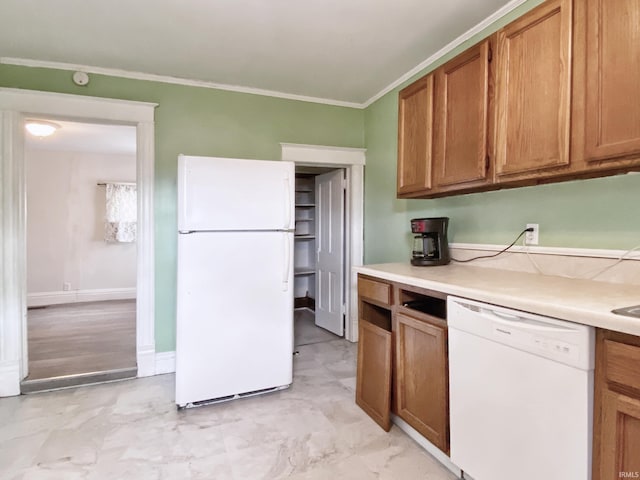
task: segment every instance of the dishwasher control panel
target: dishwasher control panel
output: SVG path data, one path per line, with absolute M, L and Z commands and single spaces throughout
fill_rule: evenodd
M 595 331 L 593 327 L 542 316 L 460 298 L 448 297 L 448 327 L 468 332 L 495 342 L 582 369 L 594 369 Z

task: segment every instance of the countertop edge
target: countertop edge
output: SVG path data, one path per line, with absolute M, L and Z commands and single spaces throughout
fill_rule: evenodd
M 544 302 L 522 296 L 517 297 L 497 291 L 491 291 L 427 279 L 385 271 L 379 267 L 392 264 L 380 264 L 382 265 L 361 266 L 353 267 L 354 272 L 385 280 L 437 291 L 447 294 L 536 314 L 633 335 L 640 336 L 640 319 L 611 313 L 610 309 L 593 310 L 576 305 Z M 517 273 L 509 270 L 509 274 Z

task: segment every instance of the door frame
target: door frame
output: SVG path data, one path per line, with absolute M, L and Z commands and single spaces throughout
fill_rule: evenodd
M 65 117 L 71 120 L 126 124 L 136 126 L 137 143 L 136 154 L 138 226 L 137 230 L 136 335 L 138 377 L 155 375 L 154 246 L 154 115 L 156 104 L 76 95 L 5 88 L 0 88 L 0 327 L 0 396 L 20 395 L 20 382 L 28 373 L 26 274 L 26 183 L 24 159 L 24 119 L 29 116 Z
M 297 166 L 345 168 L 346 174 L 345 217 L 345 241 L 344 264 L 347 269 L 345 296 L 345 339 L 354 342 L 358 341 L 357 274 L 352 268 L 363 264 L 364 191 L 364 168 L 366 161 L 366 148 L 355 148 L 287 143 L 281 143 L 281 160 L 294 161 Z

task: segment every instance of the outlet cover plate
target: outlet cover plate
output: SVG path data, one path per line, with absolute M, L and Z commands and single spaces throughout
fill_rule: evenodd
M 532 228 L 535 230 L 532 232 L 526 232 L 525 235 L 525 243 L 528 245 L 538 245 L 539 241 L 539 224 L 528 224 L 527 223 L 526 228 Z

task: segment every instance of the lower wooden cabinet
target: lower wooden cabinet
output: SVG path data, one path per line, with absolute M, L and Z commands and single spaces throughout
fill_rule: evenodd
M 359 325 L 359 336 L 357 364 L 356 403 L 387 432 L 391 428 L 390 415 L 392 356 L 392 333 L 361 318 Z
M 599 433 L 600 445 L 600 457 L 599 474 L 594 475 L 594 479 L 639 478 L 640 474 L 640 399 L 635 399 L 606 389 L 602 394 L 601 405 L 602 425 Z
M 395 386 L 397 414 L 441 450 L 448 453 L 449 449 L 447 339 L 446 321 L 424 315 L 424 319 L 418 319 L 403 313 L 397 313 L 394 322 L 396 373 Z
M 390 415 L 392 411 L 445 453 L 449 454 L 448 369 L 446 311 L 446 297 L 436 292 L 428 292 L 418 288 L 383 282 L 370 278 L 359 276 L 359 336 L 357 366 L 356 403 L 387 432 L 391 427 Z
M 597 331 L 594 413 L 593 480 L 609 480 L 623 478 L 640 478 L 640 338 L 608 331 Z

